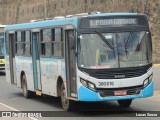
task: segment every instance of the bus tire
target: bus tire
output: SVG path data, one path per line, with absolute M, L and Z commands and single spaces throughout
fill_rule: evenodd
M 32 96 L 32 92 L 28 90 L 26 76 L 24 74 L 22 77 L 22 83 L 23 95 L 26 99 L 30 98 Z
M 73 105 L 73 101 L 70 100 L 66 98 L 67 96 L 66 97 L 66 92 L 67 92 L 65 88 L 64 83 L 62 83 L 61 86 L 61 102 L 62 106 L 65 111 L 69 111 L 72 110 Z
M 126 100 L 118 100 L 118 102 L 121 108 L 122 107 L 129 107 L 131 105 L 132 101 L 132 99 L 128 99 Z

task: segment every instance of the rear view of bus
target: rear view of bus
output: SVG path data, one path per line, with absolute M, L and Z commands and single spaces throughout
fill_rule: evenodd
M 153 75 L 152 70 L 152 53 L 151 34 L 149 28 L 147 17 L 145 15 L 133 14 L 124 15 L 120 14 L 111 14 L 100 16 L 100 15 L 83 18 L 79 20 L 79 24 L 78 47 L 78 63 L 77 76 L 79 80 L 78 99 L 82 101 L 97 101 L 118 100 L 119 105 L 126 107 L 130 106 L 133 99 L 139 98 L 143 98 L 148 97 L 153 95 L 153 84 L 152 79 Z
M 4 28 L 5 26 L 4 25 L 0 25 L 0 71 L 3 71 L 4 73 L 5 67 L 5 62 L 4 57 L 5 53 L 4 44 Z

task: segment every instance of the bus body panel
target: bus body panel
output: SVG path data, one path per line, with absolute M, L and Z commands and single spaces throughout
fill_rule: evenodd
M 33 76 L 33 71 L 32 62 L 32 58 L 30 57 L 18 57 L 14 58 L 16 59 L 16 69 L 17 83 L 17 87 L 21 87 L 22 82 L 21 84 L 21 78 L 22 76 L 21 77 L 22 72 L 24 72 L 26 76 L 28 88 L 28 90 L 34 91 L 34 87 Z
M 98 89 L 103 89 L 101 90 L 110 89 L 114 89 L 115 92 L 117 88 L 117 92 L 120 88 L 127 88 L 129 89 L 130 87 L 143 86 L 144 80 L 146 80 L 153 72 L 152 67 L 147 73 L 142 76 L 133 78 L 121 79 L 96 79 L 92 77 L 89 77 L 86 73 L 80 72 L 82 71 L 77 70 L 79 76 L 77 78 L 78 82 L 78 89 L 77 87 L 78 93 L 78 100 L 81 101 L 102 101 L 115 100 L 130 99 L 143 98 L 153 96 L 154 87 L 154 83 L 152 82 L 146 87 L 142 89 L 141 90 L 140 94 L 135 95 L 119 96 L 113 96 L 101 97 L 99 93 L 99 92 L 91 90 L 86 87 L 84 87 L 80 81 L 80 78 L 84 79 L 84 80 L 92 82 L 96 87 Z M 114 82 L 114 86 L 99 86 L 99 82 Z
M 152 67 L 148 72 L 141 76 L 132 78 L 116 79 L 97 79 L 93 77 L 91 77 L 82 72 L 78 70 L 77 69 L 78 75 L 79 75 L 77 79 L 79 84 L 78 86 L 78 90 L 80 88 L 82 84 L 81 85 L 80 78 L 81 78 L 87 81 L 89 81 L 93 83 L 94 83 L 96 88 L 122 88 L 136 86 L 143 85 L 144 80 L 146 80 L 153 72 Z M 114 85 L 107 86 L 106 84 L 106 86 L 102 86 L 98 85 L 101 83 L 99 82 L 114 82 Z
M 56 61 L 56 59 L 57 59 L 57 62 L 55 62 L 56 65 L 57 66 L 57 72 L 55 72 L 60 74 L 56 75 L 54 74 L 49 73 L 49 75 L 47 72 L 47 76 L 43 76 L 45 75 L 41 73 L 42 81 L 41 86 L 42 84 L 42 92 L 43 94 L 47 94 L 53 96 L 57 96 L 57 81 L 59 76 L 63 78 L 61 79 L 64 81 L 66 81 L 65 59 L 49 58 L 47 58 L 47 62 L 48 60 L 51 61 Z M 7 26 L 5 29 L 6 32 L 11 31 L 26 30 L 31 30 L 37 28 L 43 29 L 44 28 L 54 28 L 60 25 L 61 27 L 65 25 L 75 25 L 73 26 L 77 27 L 77 18 L 68 18 L 68 20 L 57 20 L 51 21 L 53 20 L 39 22 L 31 23 L 20 24 Z M 22 87 L 21 84 L 21 78 L 20 78 L 22 71 L 25 73 L 27 81 L 28 89 L 28 90 L 33 91 L 35 91 L 34 84 L 33 74 L 32 57 L 29 57 L 30 60 L 24 60 L 28 57 L 18 56 L 16 56 L 16 68 L 18 68 L 19 69 L 14 72 L 16 72 L 16 76 L 18 76 L 16 80 L 17 80 L 17 87 Z M 40 60 L 40 67 L 44 67 L 43 63 L 45 60 L 45 58 L 41 57 Z M 9 73 L 10 73 L 10 70 L 7 71 L 8 78 L 6 78 L 9 83 L 11 81 Z M 46 67 L 47 70 L 48 68 L 52 70 L 51 66 L 47 63 L 48 65 L 44 66 Z M 31 66 L 28 70 L 27 67 L 26 66 L 27 66 Z M 63 83 L 65 84 L 65 87 L 67 87 L 66 82 Z M 27 64 L 26 63 L 26 62 L 30 62 Z M 24 63 L 26 65 L 24 67 Z M 54 62 L 52 63 L 53 65 L 54 63 Z M 62 68 L 58 69 L 60 67 Z M 39 71 L 44 71 L 42 70 L 41 70 Z M 9 60 L 8 63 L 9 65 Z M 7 54 L 6 56 L 8 56 Z M 64 43 L 65 45 L 65 42 Z M 22 62 L 23 61 L 25 62 Z
M 152 81 L 146 88 L 142 90 L 140 94 L 136 95 L 120 96 L 115 96 L 101 97 L 98 93 L 94 92 L 91 90 L 90 90 L 83 86 L 80 87 L 78 91 L 78 100 L 81 101 L 93 101 L 91 102 L 100 101 L 106 101 L 117 100 L 132 99 L 144 98 L 153 96 L 153 92 L 154 88 L 153 83 Z
M 5 64 L 6 77 L 6 81 L 11 84 L 11 81 L 10 70 L 9 60 L 9 56 L 6 55 L 5 58 L 6 63 Z
M 60 20 L 62 19 L 58 20 L 52 20 L 37 22 L 30 23 L 18 24 L 7 26 L 5 27 L 5 31 L 18 30 L 24 30 L 28 29 L 30 30 L 38 28 L 40 29 L 42 28 L 46 28 L 48 27 L 53 28 L 59 26 L 70 25 L 74 25 L 77 29 L 77 24 L 78 18 L 66 18 L 68 19 L 63 20 L 65 19 Z
M 123 96 L 115 96 L 101 97 L 98 92 L 93 91 L 83 86 L 81 82 L 80 81 L 81 78 L 88 81 L 93 83 L 94 84 L 96 88 L 103 89 L 116 89 L 114 90 L 121 88 L 139 86 L 143 86 L 144 80 L 145 80 L 153 73 L 152 68 L 150 69 L 144 74 L 138 77 L 127 78 L 119 79 L 99 79 L 92 77 L 78 69 L 78 65 L 76 63 L 76 69 L 75 69 L 77 73 L 76 79 L 77 85 L 77 95 L 76 99 L 79 101 L 102 101 L 113 100 L 132 99 L 148 97 L 153 95 L 153 82 L 152 82 L 139 93 L 141 94 L 127 96 L 129 95 Z M 59 58 L 48 56 L 50 57 L 44 57 L 39 54 L 41 53 L 36 53 L 40 55 L 39 64 L 40 62 L 39 68 L 41 80 L 41 85 L 42 89 L 41 90 L 42 94 L 45 94 L 53 96 L 58 96 L 57 91 L 57 81 L 59 77 L 61 77 L 64 83 L 65 88 L 68 89 L 67 86 L 67 82 L 65 81 L 69 81 L 66 76 L 67 70 L 65 60 L 66 55 L 64 54 L 64 58 Z M 32 23 L 28 23 L 8 26 L 4 29 L 7 31 L 12 31 L 10 30 L 16 31 L 20 30 L 21 31 L 30 30 L 38 28 L 38 29 L 53 28 L 71 25 L 75 27 L 76 35 L 76 43 L 77 41 L 78 35 L 79 35 L 77 31 L 78 27 L 78 17 L 73 17 L 75 18 L 67 18 L 60 20 L 51 20 Z M 17 87 L 21 87 L 21 73 L 24 72 L 26 76 L 28 88 L 28 90 L 33 91 L 35 91 L 33 69 L 32 57 L 16 56 L 15 59 L 16 70 L 17 82 Z M 127 13 L 129 14 L 107 14 L 93 15 L 89 15 L 90 17 L 95 16 L 93 17 L 106 16 L 117 16 L 121 15 L 128 16 L 134 16 L 139 14 L 133 14 Z M 9 83 L 11 78 L 10 74 L 9 59 L 7 54 L 6 59 L 6 72 L 7 77 L 6 78 Z M 104 82 L 113 82 L 114 84 L 115 85 L 105 86 L 101 86 L 98 84 L 102 83 L 106 83 Z M 64 43 L 65 45 L 65 32 L 64 35 Z M 66 51 L 64 49 L 64 53 L 68 51 Z
M 41 71 L 42 89 L 42 93 L 45 94 L 47 94 L 53 96 L 57 96 L 57 81 L 59 76 L 62 77 L 63 80 L 65 80 L 65 66 L 64 61 L 62 58 L 61 61 L 50 58 L 51 59 L 45 58 L 41 58 L 40 61 L 41 67 L 40 65 Z M 17 83 L 17 87 L 21 87 L 21 73 L 24 72 L 26 76 L 28 88 L 28 90 L 33 91 L 35 91 L 34 86 L 33 75 L 32 58 L 30 57 L 24 57 L 26 58 L 20 57 L 16 57 L 16 69 Z
M 57 83 L 58 77 L 60 77 L 64 80 L 66 79 L 65 76 L 65 68 L 64 59 L 60 59 L 46 58 L 41 58 L 40 61 L 41 67 L 40 65 L 41 69 L 41 75 L 42 87 L 42 91 L 45 95 L 46 94 L 53 96 L 57 96 Z

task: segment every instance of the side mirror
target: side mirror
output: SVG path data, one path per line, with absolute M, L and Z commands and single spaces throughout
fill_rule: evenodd
M 148 46 L 147 50 L 148 54 L 147 55 L 149 61 L 152 61 L 152 42 L 151 33 L 150 32 L 146 32 L 146 35 L 147 45 L 148 43 L 147 48 Z

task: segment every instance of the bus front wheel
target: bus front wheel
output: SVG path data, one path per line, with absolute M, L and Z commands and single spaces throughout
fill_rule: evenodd
M 132 99 L 127 99 L 129 100 L 118 100 L 118 102 L 121 108 L 122 107 L 129 107 L 131 104 L 132 103 Z
M 32 92 L 28 90 L 26 77 L 27 76 L 23 75 L 22 80 L 22 86 L 23 92 L 23 96 L 28 99 L 29 98 L 30 98 L 32 93 L 30 93 Z
M 65 88 L 64 83 L 62 83 L 61 88 L 61 103 L 64 110 L 69 111 L 71 110 L 73 105 L 73 101 L 72 101 L 68 99 L 67 98 L 66 92 L 67 92 Z

